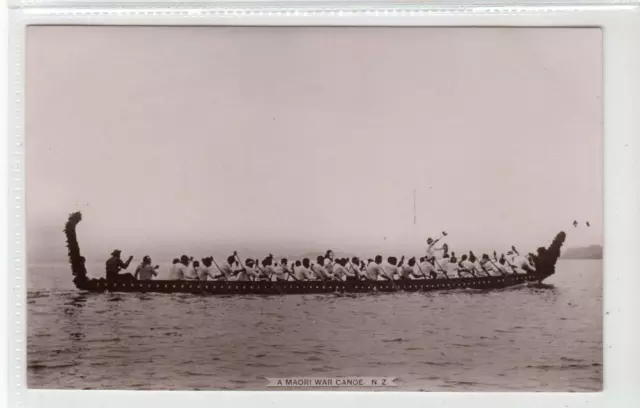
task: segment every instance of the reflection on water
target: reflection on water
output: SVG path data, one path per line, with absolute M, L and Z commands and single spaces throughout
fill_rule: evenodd
M 67 266 L 30 268 L 28 300 L 28 386 L 40 388 L 179 389 L 264 389 L 267 377 L 304 376 L 397 376 L 398 389 L 451 391 L 552 390 L 565 391 L 600 390 L 602 381 L 601 261 L 563 261 L 556 276 L 541 285 L 523 286 L 496 291 L 461 290 L 425 293 L 264 296 L 234 296 L 214 297 L 185 294 L 87 293 L 74 291 Z

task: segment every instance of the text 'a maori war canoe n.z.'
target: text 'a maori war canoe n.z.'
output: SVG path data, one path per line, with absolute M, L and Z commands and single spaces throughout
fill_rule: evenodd
M 77 212 L 70 215 L 64 230 L 67 240 L 68 255 L 76 287 L 81 290 L 96 292 L 144 292 L 205 294 L 216 295 L 249 294 L 277 295 L 286 294 L 358 293 L 389 292 L 418 292 L 469 288 L 483 290 L 499 289 L 529 282 L 541 282 L 555 273 L 555 266 L 560 255 L 560 251 L 566 237 L 564 232 L 558 233 L 550 245 L 541 252 L 536 261 L 536 271 L 532 273 L 479 277 L 459 277 L 447 279 L 426 279 L 383 281 L 362 280 L 356 281 L 238 281 L 156 280 L 111 282 L 104 279 L 88 279 L 85 258 L 81 256 L 75 228 L 82 219 L 81 213 Z

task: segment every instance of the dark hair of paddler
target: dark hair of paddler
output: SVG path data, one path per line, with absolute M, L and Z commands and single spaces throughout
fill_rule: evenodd
M 76 225 L 82 220 L 82 216 L 80 212 L 75 212 L 70 214 L 64 230 L 66 237 L 69 261 L 71 265 L 72 272 L 75 277 L 74 279 L 74 283 L 81 281 L 87 280 L 87 273 L 85 263 L 85 258 L 81 256 L 76 233 Z

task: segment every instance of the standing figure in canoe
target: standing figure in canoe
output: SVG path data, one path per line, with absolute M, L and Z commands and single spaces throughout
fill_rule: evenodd
M 426 241 L 427 242 L 426 255 L 429 258 L 435 258 L 436 256 L 436 251 L 443 251 L 446 253 L 447 248 L 446 244 L 440 247 L 439 248 L 435 246 L 441 239 L 447 236 L 447 232 L 443 231 L 441 236 L 435 240 L 429 236 Z

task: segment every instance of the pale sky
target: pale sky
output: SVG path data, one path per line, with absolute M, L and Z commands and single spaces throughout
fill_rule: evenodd
M 515 244 L 528 250 L 547 243 L 561 228 L 569 231 L 568 246 L 602 243 L 602 35 L 600 29 L 568 28 L 370 28 L 188 27 L 28 27 L 27 40 L 26 159 L 28 247 L 31 254 L 63 248 L 62 227 L 69 212 L 82 210 L 85 218 L 79 229 L 81 246 L 91 254 L 106 254 L 117 246 L 127 253 L 154 247 L 179 252 L 226 244 L 288 253 L 309 248 L 347 250 L 366 248 L 410 252 L 422 249 L 425 237 L 447 229 L 452 247 L 487 250 Z M 593 227 L 573 229 L 572 220 L 590 221 Z M 417 195 L 416 225 L 413 210 L 413 189 Z

